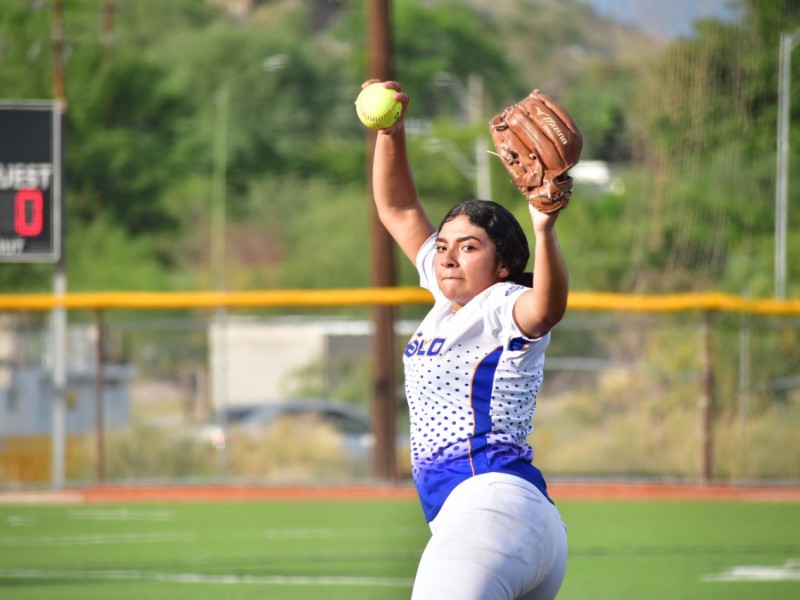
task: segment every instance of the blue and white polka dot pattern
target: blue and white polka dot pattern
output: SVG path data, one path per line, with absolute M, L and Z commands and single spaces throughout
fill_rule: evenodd
M 453 315 L 449 302 L 438 289 L 433 271 L 434 244 L 432 236 L 419 252 L 418 263 L 422 286 L 434 294 L 436 302 L 407 345 L 404 355 L 406 393 L 410 409 L 412 470 L 427 517 L 431 520 L 451 489 L 466 478 L 482 472 L 496 471 L 516 473 L 544 486 L 540 473 L 531 465 L 533 450 L 527 442 L 532 426 L 536 397 L 541 386 L 544 352 L 549 342 L 549 334 L 537 340 L 524 339 L 512 316 L 514 301 L 525 288 L 509 283 L 499 283 L 486 290 Z

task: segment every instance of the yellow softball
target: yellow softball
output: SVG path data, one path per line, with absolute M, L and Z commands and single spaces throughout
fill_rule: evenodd
M 388 128 L 398 120 L 402 112 L 402 104 L 394 98 L 396 90 L 384 88 L 383 83 L 373 83 L 361 90 L 355 102 L 357 115 L 362 123 L 369 128 L 377 130 Z

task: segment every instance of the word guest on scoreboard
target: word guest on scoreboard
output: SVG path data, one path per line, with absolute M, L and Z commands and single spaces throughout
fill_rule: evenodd
M 0 262 L 55 262 L 60 258 L 62 237 L 61 225 L 62 205 L 62 157 L 61 112 L 57 104 L 50 102 L 28 101 L 0 101 Z

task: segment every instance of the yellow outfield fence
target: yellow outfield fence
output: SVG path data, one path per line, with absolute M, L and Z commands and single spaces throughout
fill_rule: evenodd
M 135 309 L 271 308 L 421 304 L 430 303 L 432 298 L 429 292 L 416 287 L 298 290 L 149 292 L 121 291 L 70 293 L 60 296 L 49 294 L 0 294 L 0 311 L 41 311 L 62 308 L 73 310 Z M 765 315 L 800 315 L 800 300 L 753 299 L 723 293 L 707 292 L 661 295 L 638 295 L 577 291 L 569 295 L 569 309 L 591 311 L 660 312 L 668 313 L 698 310 Z
M 55 445 L 53 399 L 62 397 L 66 483 L 100 480 L 130 482 L 159 480 L 256 479 L 271 482 L 321 482 L 371 478 L 369 439 L 357 423 L 306 421 L 256 429 L 239 424 L 247 407 L 301 398 L 358 409 L 368 417 L 375 404 L 374 364 L 388 364 L 374 346 L 374 323 L 362 309 L 378 306 L 398 306 L 394 341 L 398 472 L 408 476 L 408 412 L 403 396 L 401 358 L 418 318 L 433 299 L 427 291 L 414 287 L 348 289 L 160 292 L 109 291 L 56 294 L 0 294 L 0 487 L 48 483 Z M 800 481 L 800 299 L 755 299 L 715 292 L 654 295 L 637 295 L 573 291 L 565 318 L 554 330 L 547 353 L 531 439 L 537 465 L 553 477 L 622 477 L 732 481 Z M 56 314 L 70 312 L 64 341 L 55 342 Z M 67 365 L 64 393 L 54 387 L 55 364 Z

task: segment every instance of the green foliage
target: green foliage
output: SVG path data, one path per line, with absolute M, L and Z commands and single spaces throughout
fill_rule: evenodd
M 796 29 L 800 18 L 800 6 L 793 0 L 741 0 L 742 5 L 748 10 L 748 14 L 751 18 L 754 28 L 767 40 L 776 42 L 780 32 L 790 32 Z
M 213 8 L 212 3 L 193 0 L 171 0 L 167 3 L 160 0 L 137 0 L 133 2 L 118 1 L 113 3 L 114 13 L 113 30 L 115 42 L 113 48 L 126 47 L 156 57 L 172 37 L 186 31 L 199 31 L 210 26 L 220 18 L 219 11 Z M 84 21 L 80 33 L 88 39 L 91 34 L 101 23 L 100 14 L 104 3 L 97 0 L 77 0 L 82 3 L 83 11 L 73 11 L 72 6 L 76 0 L 65 2 L 65 18 L 70 19 L 82 16 Z
M 173 40 L 167 51 L 175 62 L 172 84 L 193 106 L 195 115 L 184 132 L 195 166 L 210 170 L 216 136 L 224 136 L 226 141 L 227 178 L 234 218 L 241 207 L 236 200 L 252 178 L 268 173 L 305 173 L 317 166 L 342 169 L 320 153 L 326 148 L 332 152 L 333 140 L 356 136 L 360 132 L 353 125 L 351 91 L 357 87 L 354 81 L 342 68 L 340 56 L 307 43 L 293 32 L 280 32 L 267 37 L 258 29 L 235 27 L 222 23 L 203 31 L 187 33 L 179 40 Z M 227 120 L 219 123 L 220 95 L 225 87 L 228 93 Z M 352 177 L 352 171 L 346 170 L 346 177 Z M 316 137 L 323 145 L 314 144 Z
M 574 202 L 562 216 L 563 220 L 559 232 L 559 239 L 570 268 L 571 289 L 589 290 L 599 290 L 614 289 L 624 280 L 630 267 L 630 255 L 626 250 L 632 242 L 628 231 L 620 228 L 617 224 L 627 218 L 626 199 L 618 195 L 606 195 L 594 198 L 587 194 L 582 202 Z M 575 195 L 581 194 L 580 187 Z
M 353 98 L 367 73 L 367 3 L 258 2 L 246 18 L 236 18 L 223 3 L 147 0 L 115 4 L 112 45 L 104 35 L 100 0 L 76 0 L 65 5 L 68 243 L 70 288 L 209 288 L 210 185 L 216 145 L 224 142 L 229 281 L 234 288 L 369 285 L 369 221 L 365 131 L 353 116 Z M 595 195 L 580 186 L 560 229 L 576 289 L 663 291 L 721 289 L 762 295 L 770 292 L 778 36 L 800 24 L 800 10 L 793 1 L 742 0 L 742 22 L 722 23 L 709 18 L 695 25 L 695 35 L 662 45 L 620 28 L 610 36 L 587 6 L 577 2 L 487 0 L 418 2 L 403 0 L 391 4 L 393 70 L 412 96 L 409 117 L 431 128 L 408 141 L 418 189 L 436 222 L 450 205 L 475 194 L 473 181 L 430 142 L 436 139 L 452 145 L 471 162 L 473 144 L 491 114 L 536 86 L 553 93 L 569 107 L 584 131 L 586 159 L 603 159 L 623 168 L 625 193 Z M 52 11 L 36 3 L 7 2 L 0 6 L 0 86 L 8 98 L 45 98 L 51 95 L 53 70 Z M 8 290 L 47 289 L 48 265 L 2 265 L 0 280 Z M 492 197 L 528 217 L 499 162 L 492 160 Z M 469 124 L 460 90 L 473 75 L 483 80 L 483 96 Z M 398 282 L 414 285 L 413 268 L 398 259 Z M 800 264 L 789 261 L 789 284 L 800 279 Z M 220 122 L 223 89 L 228 91 L 227 120 Z M 791 80 L 793 97 L 800 95 L 796 65 Z M 800 184 L 799 169 L 791 169 L 790 190 Z M 792 122 L 799 122 L 798 102 L 792 103 Z M 123 264 L 134 276 L 122 278 L 117 264 Z M 795 222 L 789 244 L 796 250 Z
M 432 115 L 443 113 L 458 115 L 461 109 L 452 92 L 436 84 L 438 75 L 445 72 L 464 82 L 472 72 L 483 77 L 487 101 L 493 104 L 517 95 L 525 88 L 507 57 L 496 21 L 467 3 L 456 0 L 421 3 L 411 0 L 401 0 L 392 4 L 393 11 L 391 15 L 393 34 L 392 56 L 396 73 L 395 77 L 413 97 L 417 114 Z M 336 38 L 350 44 L 355 39 L 366 39 L 366 3 L 355 3 L 335 31 Z M 353 49 L 352 70 L 360 74 L 368 64 L 366 44 L 356 44 Z M 374 76 L 367 72 L 364 79 Z
M 475 163 L 474 144 L 478 135 L 489 136 L 482 126 L 477 130 L 475 124 L 466 124 L 462 121 L 443 117 L 430 121 L 431 130 L 424 135 L 412 136 L 408 143 L 409 147 L 409 159 L 413 168 L 418 191 L 432 221 L 437 225 L 452 206 L 459 202 L 476 196 L 475 184 L 472 178 L 467 176 L 464 171 Z M 415 109 L 411 116 L 419 114 Z
M 25 263 L 0 263 L 0 288 L 6 293 L 51 293 L 53 289 L 53 279 L 54 267 L 49 264 Z
M 265 179 L 251 189 L 249 199 L 251 223 L 257 224 L 258 234 L 262 235 L 266 231 L 277 243 L 275 264 L 255 262 L 251 266 L 261 285 L 268 288 L 280 285 L 284 287 L 302 289 L 349 287 L 364 287 L 368 285 L 367 270 L 370 262 L 367 248 L 369 221 L 369 199 L 364 188 L 345 187 L 335 188 L 321 179 L 300 180 L 285 177 L 278 179 Z
M 599 62 L 587 69 L 585 77 L 576 83 L 563 98 L 559 98 L 568 109 L 580 127 L 584 140 L 582 155 L 584 159 L 604 160 L 614 164 L 630 162 L 632 155 L 630 125 L 626 119 L 627 102 L 634 90 L 634 74 L 607 62 Z
M 652 183 L 641 188 L 641 196 L 626 194 L 631 203 L 643 203 L 636 212 L 644 216 L 646 233 L 635 246 L 636 273 L 629 279 L 643 291 L 669 291 L 726 287 L 738 292 L 747 287 L 762 295 L 767 289 L 753 267 L 766 263 L 766 257 L 751 255 L 768 247 L 764 242 L 774 234 L 775 127 L 777 78 L 777 31 L 787 27 L 786 22 L 798 22 L 795 9 L 782 2 L 776 11 L 755 1 L 741 23 L 701 22 L 697 27 L 697 36 L 676 41 L 648 68 L 640 93 L 635 98 L 631 120 L 635 148 L 641 148 L 632 170 L 645 170 Z M 752 260 L 743 279 L 743 260 Z M 734 257 L 736 268 L 727 262 Z M 737 279 L 727 279 L 737 271 Z M 796 79 L 792 86 L 800 90 Z
M 130 234 L 118 221 L 104 214 L 87 224 L 82 224 L 67 238 L 67 253 L 72 277 L 70 291 L 90 291 L 106 289 L 148 291 L 154 289 L 170 289 L 170 270 L 164 267 L 157 254 L 159 247 L 154 244 L 152 238 Z
M 50 14 L 46 11 L 32 10 L 22 2 L 5 2 L 0 9 L 0 40 L 2 40 L 2 52 L 0 52 L 0 89 L 3 97 L 21 99 L 39 99 L 52 97 L 53 80 L 52 69 L 53 60 L 50 33 Z
M 69 95 L 67 168 L 69 196 L 68 209 L 72 218 L 88 223 L 104 214 L 132 234 L 152 233 L 170 229 L 176 226 L 160 203 L 160 193 L 180 168 L 169 150 L 176 136 L 176 124 L 185 113 L 185 106 L 181 98 L 163 89 L 163 69 L 143 61 L 137 56 L 119 53 L 112 64 L 102 64 L 96 55 L 86 62 L 74 61 L 73 70 L 83 79 L 83 85 Z

